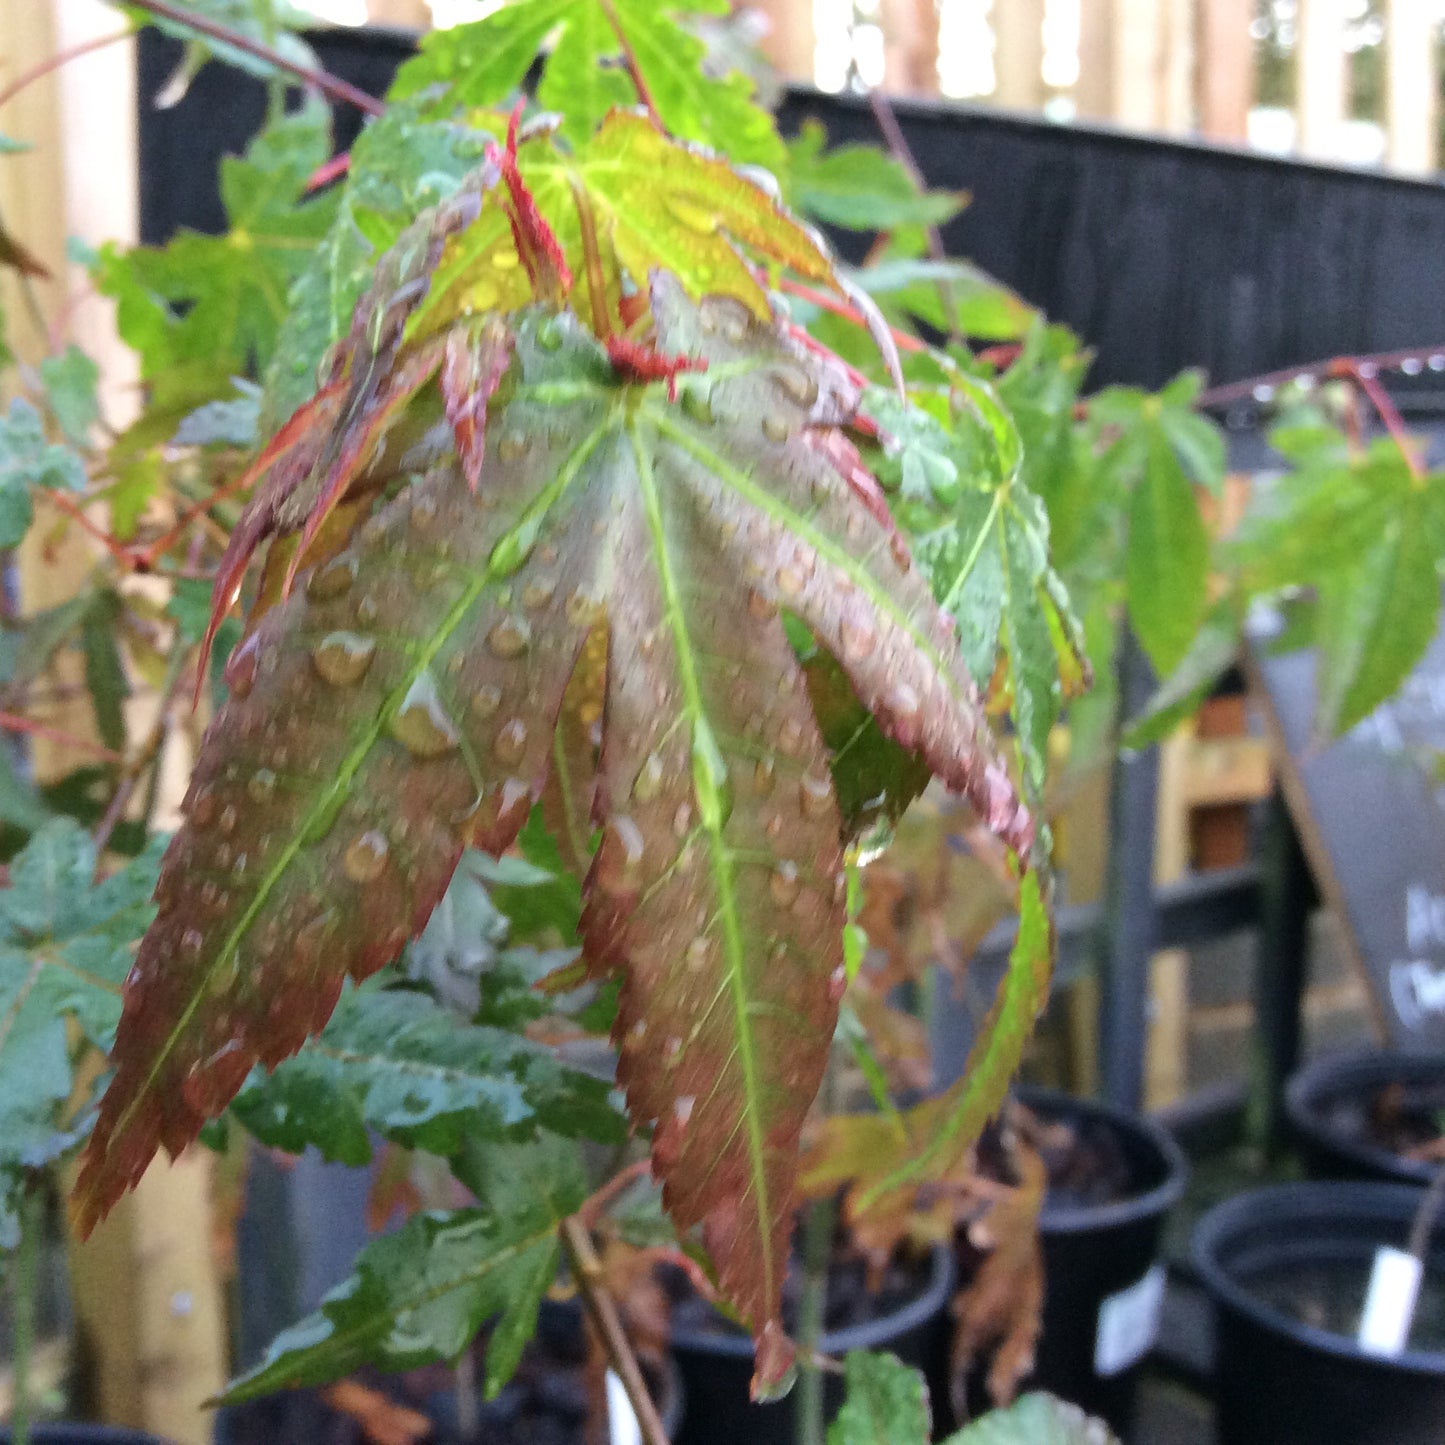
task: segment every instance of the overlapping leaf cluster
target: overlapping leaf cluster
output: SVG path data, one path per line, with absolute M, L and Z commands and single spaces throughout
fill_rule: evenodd
M 94 762 L 38 789 L 14 748 L 0 753 L 0 851 L 15 861 L 1 903 L 0 1072 L 8 1081 L 0 1186 L 6 1199 L 91 1127 L 89 1050 L 107 1047 L 127 990 L 117 1080 L 91 1155 L 84 1209 L 93 1214 L 162 1145 L 178 1149 L 234 1094 L 236 1118 L 267 1143 L 361 1161 L 373 1135 L 447 1156 L 478 1206 L 412 1220 L 239 1384 L 240 1394 L 455 1353 L 492 1316 L 491 1384 L 510 1370 L 558 1264 L 557 1226 L 586 1196 L 569 1135 L 618 1138 L 605 1087 L 565 1067 L 539 1040 L 562 988 L 585 984 L 568 1027 L 616 1027 L 620 1078 L 683 1231 L 700 1223 L 724 1290 L 764 1341 L 763 1376 L 782 1373 L 775 1314 L 799 1130 L 863 947 L 843 851 L 865 831 L 868 851 L 936 770 L 1012 843 L 1020 935 L 966 1077 L 950 1093 L 898 1113 L 852 1008 L 848 1034 L 878 1088 L 878 1115 L 824 1129 L 806 1167 L 812 1189 L 847 1186 L 850 1215 L 884 1232 L 933 1181 L 958 1169 L 1000 1099 L 1046 992 L 1053 946 L 1044 825 L 1034 847 L 1015 793 L 1046 807 L 1061 720 L 1077 752 L 1113 739 L 1112 656 L 1127 624 L 1165 680 L 1140 740 L 1182 716 L 1232 658 L 1250 599 L 1315 590 L 1314 637 L 1330 661 L 1321 728 L 1348 726 L 1397 685 L 1427 640 L 1439 607 L 1440 487 L 1389 445 L 1361 449 L 1311 418 L 1276 437 L 1294 475 L 1259 497 L 1235 538 L 1211 524 L 1225 462 L 1220 432 L 1196 413 L 1197 381 L 1083 397 L 1087 352 L 1007 289 L 929 244 L 966 198 L 921 191 L 899 162 L 863 146 L 829 150 L 816 127 L 785 145 L 742 76 L 707 68 L 683 10 L 721 16 L 724 1 L 512 0 L 480 21 L 429 38 L 334 184 L 312 188 L 332 149 L 328 115 L 313 97 L 288 112 L 274 65 L 272 119 L 221 177 L 228 231 L 94 258 L 149 389 L 145 414 L 112 442 L 100 424 L 93 367 L 72 347 L 38 361 L 0 425 L 0 547 L 102 500 L 110 556 L 73 595 L 0 629 L 3 706 L 49 727 L 45 688 L 84 683 L 99 749 Z M 218 568 L 229 602 L 253 546 L 278 534 L 226 686 L 159 887 L 160 920 L 134 961 L 155 862 L 150 852 L 89 891 L 95 855 L 69 818 L 108 830 L 119 792 L 157 766 L 147 740 L 128 737 L 122 703 L 136 681 L 176 697 L 206 628 L 200 574 Z M 837 1439 L 921 1435 L 917 1382 L 860 1359 Z M 209 0 L 197 9 L 305 62 L 285 5 Z M 1095 1438 L 1029 1399 L 965 1439 Z M 774 196 L 802 216 L 877 235 L 863 267 L 838 266 Z M 906 352 L 902 399 L 872 337 L 857 322 L 870 297 L 888 323 L 932 342 Z M 132 564 L 180 574 L 169 606 L 117 579 Z M 542 50 L 534 108 L 511 145 L 506 111 Z M 255 63 L 180 26 L 189 44 L 175 92 L 206 56 Z M 353 985 L 424 927 L 391 978 Z M 0 264 L 36 277 L 19 240 L 0 233 Z M 147 824 L 120 822 L 109 843 L 135 853 Z M 241 632 L 233 618 L 215 638 L 218 663 Z M 236 479 L 260 483 L 238 518 Z

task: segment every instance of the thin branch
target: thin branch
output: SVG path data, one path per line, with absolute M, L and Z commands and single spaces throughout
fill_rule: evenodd
M 123 755 L 103 745 L 50 726 L 39 721 L 6 711 L 0 711 L 0 731 L 30 735 L 66 748 L 84 752 L 108 762 L 122 765 L 125 760 Z
M 1419 460 L 1409 445 L 1409 437 L 1404 421 L 1393 401 L 1378 380 L 1376 372 L 1366 368 L 1352 359 L 1346 358 L 1336 362 L 1330 374 L 1352 381 L 1373 406 L 1387 432 L 1396 445 L 1412 476 L 1417 481 L 1423 480 L 1424 472 Z
M 588 1228 L 592 1227 L 606 1206 L 627 1188 L 650 1171 L 651 1163 L 650 1158 L 644 1158 L 624 1167 L 603 1184 L 583 1202 L 578 1211 L 578 1216 Z
M 71 500 L 69 496 L 57 490 L 47 489 L 44 494 L 48 502 L 58 511 L 76 523 L 94 539 L 103 545 L 112 558 L 131 570 L 136 570 L 137 560 L 134 551 L 95 523 L 86 514 L 82 507 Z
M 1424 1265 L 1432 1234 L 1442 1208 L 1445 1204 L 1445 1165 L 1437 1170 L 1413 1219 L 1406 1250 Z
M 641 72 L 640 66 L 630 40 L 615 10 L 612 0 L 599 0 L 600 7 L 616 37 L 621 49 L 624 65 L 641 103 L 655 122 L 661 127 L 661 120 L 649 88 Z
M 272 47 L 252 39 L 224 25 L 192 12 L 167 0 L 129 0 L 135 8 L 186 27 L 210 39 L 220 42 L 270 64 L 336 99 L 372 116 L 384 115 L 385 107 L 381 101 L 329 72 L 307 66 L 283 55 Z
M 112 34 L 92 38 L 57 53 L 26 70 L 0 92 L 0 107 L 2 107 L 32 83 L 73 60 L 133 36 L 137 32 L 129 27 Z
M 1384 370 L 1400 370 L 1416 376 L 1428 368 L 1432 372 L 1445 374 L 1445 343 L 1435 346 L 1319 360 L 1250 377 L 1238 381 L 1209 388 L 1200 394 L 1195 404 L 1201 410 L 1215 410 L 1240 401 L 1268 402 L 1280 388 L 1301 382 L 1315 384 L 1330 377 L 1342 361 L 1348 361 L 1368 376 Z
M 178 636 L 173 644 L 168 666 L 168 674 L 157 716 L 150 732 L 133 758 L 125 761 L 118 786 L 93 836 L 97 865 L 97 880 L 100 876 L 101 857 L 111 836 L 121 820 L 141 779 L 156 763 L 170 731 L 170 715 L 185 676 L 184 660 L 189 646 Z
M 781 277 L 778 283 L 779 289 L 830 312 L 866 329 L 868 323 L 853 305 L 834 296 L 787 277 Z M 930 349 L 921 339 L 908 332 L 890 326 L 889 330 L 899 350 L 917 353 Z
M 627 1339 L 614 1301 L 602 1282 L 602 1268 L 586 1229 L 576 1216 L 563 1220 L 560 1229 L 562 1241 L 584 1302 L 597 1328 L 612 1367 L 620 1379 L 637 1418 L 644 1445 L 668 1445 L 667 1436 L 641 1372 L 636 1355 Z
M 892 156 L 902 167 L 921 196 L 927 192 L 927 183 L 887 96 L 878 89 L 868 91 L 870 108 Z M 955 344 L 963 344 L 963 337 L 959 331 L 957 297 L 951 282 L 945 277 L 939 277 L 936 284 L 947 322 L 949 341 Z M 924 228 L 930 257 L 937 262 L 945 262 L 948 258 L 937 224 L 928 223 Z

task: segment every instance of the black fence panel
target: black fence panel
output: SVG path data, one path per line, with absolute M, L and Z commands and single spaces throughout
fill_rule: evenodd
M 1122 381 L 1155 387 L 1186 366 L 1203 366 L 1217 382 L 1232 380 L 1345 352 L 1378 351 L 1445 343 L 1445 188 L 1437 184 L 1016 117 L 978 108 L 899 101 L 896 112 L 929 182 L 971 192 L 973 203 L 947 230 L 950 250 L 970 257 L 1086 338 L 1098 353 L 1092 383 Z M 142 238 L 158 242 L 182 225 L 215 232 L 223 222 L 215 181 L 218 158 L 238 151 L 262 121 L 264 102 L 260 84 L 216 64 L 205 68 L 180 104 L 161 112 L 149 104 L 177 62 L 179 46 L 147 31 L 140 45 Z M 403 32 L 336 30 L 315 33 L 313 43 L 327 68 L 374 94 L 381 93 L 414 42 Z M 864 101 L 795 88 L 781 110 L 785 132 L 816 117 L 835 141 L 878 139 L 873 117 Z M 337 145 L 348 145 L 362 119 L 352 109 L 337 107 Z

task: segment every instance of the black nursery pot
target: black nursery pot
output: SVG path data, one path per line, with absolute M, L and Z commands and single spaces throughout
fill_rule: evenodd
M 1351 1179 L 1428 1184 L 1439 1166 L 1406 1158 L 1368 1137 L 1364 1122 L 1372 1100 L 1382 1088 L 1399 1085 L 1408 1099 L 1417 1094 L 1438 1095 L 1445 1103 L 1445 1052 L 1394 1053 L 1371 1051 L 1322 1059 L 1292 1077 L 1286 1092 L 1287 1117 L 1311 1179 Z
M 1150 1119 L 1054 1091 L 1020 1086 L 1015 1097 L 1043 1120 L 1109 1132 L 1125 1159 L 1131 1180 L 1126 1198 L 1108 1204 L 1078 1205 L 1054 1197 L 1047 1199 L 1039 1221 L 1045 1272 L 1045 1303 L 1034 1371 L 1024 1387 L 1047 1389 L 1109 1422 L 1117 1432 L 1127 1432 L 1132 1421 L 1139 1363 L 1153 1343 L 1164 1284 L 1160 1248 L 1165 1219 L 1184 1191 L 1188 1170 L 1184 1155 L 1167 1131 Z
M 1402 1248 L 1424 1192 L 1404 1185 L 1357 1182 L 1283 1184 L 1245 1193 L 1218 1206 L 1201 1218 L 1193 1238 L 1193 1263 L 1215 1305 L 1217 1343 L 1215 1385 L 1219 1445 L 1439 1445 L 1445 1437 L 1445 1353 L 1410 1351 L 1386 1360 L 1363 1353 L 1350 1335 L 1303 1324 L 1260 1296 L 1261 1289 L 1277 1290 L 1280 1282 L 1317 1280 L 1326 1273 L 1351 1279 L 1355 1302 L 1361 1302 L 1373 1252 L 1382 1243 Z M 1445 1232 L 1437 1225 L 1427 1260 L 1426 1284 L 1445 1278 Z
M 671 1349 L 682 1376 L 685 1406 L 681 1431 L 672 1439 L 678 1445 L 791 1445 L 795 1439 L 794 1412 L 798 1395 L 796 1389 L 782 1400 L 763 1404 L 750 1403 L 749 1390 L 753 1369 L 753 1341 L 739 1331 L 709 1332 L 674 1329 Z M 933 1253 L 926 1289 L 903 1307 L 865 1323 L 821 1335 L 818 1349 L 836 1358 L 854 1350 L 885 1350 L 926 1373 L 936 1372 L 947 1348 L 947 1307 L 953 1291 L 954 1271 L 951 1254 L 941 1247 Z M 825 1413 L 830 1422 L 843 1403 L 842 1378 L 828 1373 L 823 1378 Z

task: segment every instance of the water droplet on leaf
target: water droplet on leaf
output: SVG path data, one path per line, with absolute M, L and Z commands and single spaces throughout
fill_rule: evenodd
M 805 817 L 816 819 L 826 816 L 832 808 L 833 796 L 831 779 L 826 773 L 820 776 L 812 773 L 804 773 L 799 784 L 800 808 Z
M 493 744 L 493 751 L 498 760 L 507 766 L 514 766 L 522 760 L 527 740 L 527 727 L 521 719 L 511 719 L 499 730 Z
M 770 893 L 774 901 L 780 906 L 787 906 L 795 900 L 800 890 L 799 872 L 796 863 L 790 860 L 782 860 L 775 866 L 770 879 Z
M 442 704 L 430 672 L 423 672 L 416 679 L 390 723 L 390 732 L 414 757 L 425 759 L 440 757 L 456 748 L 459 736 L 458 731 Z
M 664 775 L 664 766 L 661 756 L 654 751 L 646 758 L 639 771 L 632 790 L 632 796 L 640 802 L 650 801 L 657 796 L 660 791 Z
M 389 848 L 386 838 L 380 830 L 372 829 L 357 837 L 347 848 L 343 856 L 343 870 L 352 881 L 362 884 L 373 882 L 380 877 L 386 866 Z
M 530 642 L 531 629 L 525 619 L 510 614 L 497 621 L 488 633 L 488 647 L 497 658 L 513 659 L 525 652 Z
M 259 635 L 254 633 L 239 644 L 232 653 L 226 664 L 223 675 L 225 683 L 232 694 L 239 699 L 244 699 L 251 693 L 256 675 L 259 656 Z
M 773 375 L 779 389 L 787 398 L 801 409 L 808 410 L 817 402 L 819 391 L 818 384 L 814 377 L 799 366 L 783 365 Z
M 376 643 L 372 638 L 349 631 L 336 631 L 327 635 L 312 649 L 311 656 L 315 670 L 324 680 L 335 686 L 350 686 L 360 681 L 369 669 L 376 650 Z
M 522 590 L 521 599 L 524 607 L 530 610 L 536 610 L 546 605 L 554 595 L 556 588 L 556 579 L 548 577 L 539 577 L 527 583 Z

